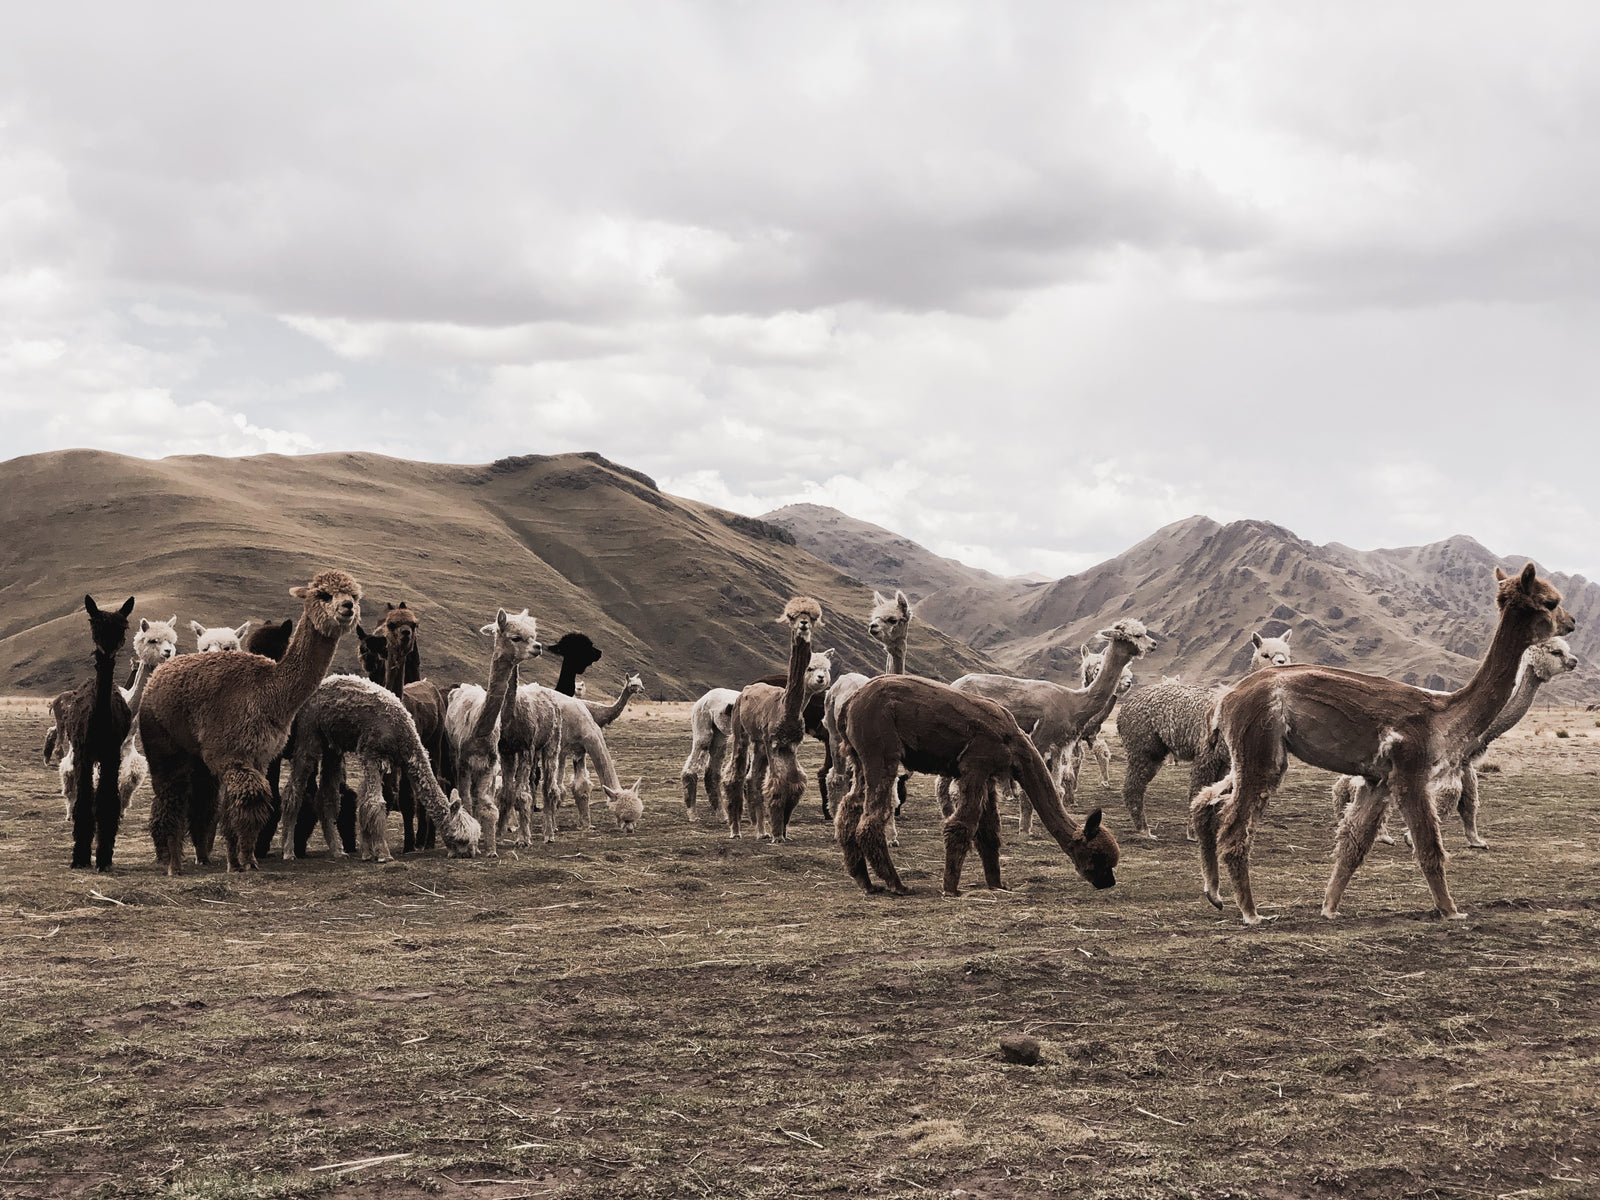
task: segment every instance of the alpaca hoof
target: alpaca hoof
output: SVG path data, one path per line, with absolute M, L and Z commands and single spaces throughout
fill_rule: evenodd
M 1243 924 L 1248 927 L 1253 927 L 1259 925 L 1262 919 L 1258 914 L 1247 914 L 1241 914 Z
M 1469 914 L 1464 911 L 1458 910 L 1443 915 L 1446 920 L 1467 920 Z
M 1204 892 L 1203 895 L 1205 900 L 1209 902 L 1213 907 L 1220 911 L 1224 908 L 1223 902 L 1219 896 L 1214 896 L 1209 892 Z
M 882 894 L 886 889 L 881 885 L 873 883 L 868 883 L 863 885 L 863 890 L 868 894 Z
M 912 889 L 901 884 L 900 886 L 890 887 L 886 889 L 890 895 L 897 897 L 902 897 L 912 895 Z
M 954 889 L 945 888 L 941 889 L 941 896 L 945 898 L 959 898 L 962 894 L 962 890 L 958 887 Z
M 1158 840 L 1153 830 L 1147 827 L 1147 828 L 1136 830 L 1134 836 L 1141 839 L 1153 841 Z
M 1324 906 L 1321 911 L 1321 916 L 1329 920 L 1336 920 L 1340 918 L 1340 914 L 1338 910 L 1329 908 Z
M 1472 841 L 1468 843 L 1469 848 L 1480 850 L 1488 850 L 1490 847 L 1486 841 L 1478 840 L 1480 841 Z

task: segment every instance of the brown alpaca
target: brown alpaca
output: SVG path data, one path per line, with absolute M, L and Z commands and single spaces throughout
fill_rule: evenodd
M 817 601 L 807 596 L 791 597 L 778 621 L 790 626 L 791 647 L 784 688 L 754 682 L 742 690 L 730 716 L 731 751 L 723 774 L 730 838 L 738 837 L 743 809 L 748 802 L 760 836 L 770 835 L 773 842 L 786 841 L 788 820 L 806 786 L 795 751 L 805 735 L 803 713 L 814 682 L 820 674 L 822 690 L 831 671 L 831 659 L 824 658 L 822 670 L 813 669 L 812 632 L 821 623 L 822 611 Z M 764 792 L 766 821 L 761 813 Z
M 74 868 L 88 868 L 92 849 L 97 870 L 110 870 L 121 813 L 121 800 L 118 784 L 123 744 L 130 730 L 132 719 L 127 701 L 115 683 L 116 657 L 126 639 L 128 619 L 136 601 L 131 596 L 119 610 L 102 611 L 88 594 L 84 599 L 94 646 L 95 678 L 78 687 L 65 711 L 64 736 L 77 765 L 76 793 L 72 808 L 74 843 L 70 865 Z
M 1463 918 L 1446 888 L 1440 827 L 1430 793 L 1459 785 L 1464 751 L 1488 730 L 1511 696 L 1523 654 L 1533 643 L 1575 628 L 1559 594 L 1529 563 L 1516 577 L 1495 569 L 1500 620 L 1485 658 L 1468 684 L 1453 693 L 1439 694 L 1378 677 L 1316 666 L 1286 666 L 1253 674 L 1229 690 L 1217 704 L 1214 736 L 1225 741 L 1233 767 L 1228 779 L 1201 792 L 1191 805 L 1201 849 L 1203 883 L 1207 899 L 1219 908 L 1218 855 L 1227 864 L 1244 923 L 1259 923 L 1248 876 L 1253 824 L 1282 779 L 1290 753 L 1315 767 L 1364 778 L 1370 785 L 1341 822 L 1335 845 L 1335 866 L 1325 893 L 1322 915 L 1336 918 L 1346 884 L 1367 854 L 1391 798 L 1398 803 L 1438 913 L 1448 918 Z
M 341 635 L 355 626 L 361 592 L 356 580 L 340 570 L 325 570 L 290 594 L 303 602 L 303 618 L 294 629 L 282 660 L 234 651 L 180 656 L 154 672 L 141 709 L 141 728 L 154 794 L 150 824 L 157 855 L 170 875 L 180 872 L 185 822 L 194 834 L 210 825 L 214 811 L 227 842 L 229 870 L 256 869 L 257 837 L 272 813 L 272 794 L 264 772 L 284 749 L 296 712 L 322 682 Z
M 849 872 L 865 890 L 908 894 L 890 856 L 885 830 L 893 814 L 895 782 L 901 769 L 959 780 L 960 802 L 944 824 L 945 856 L 944 893 L 958 895 L 962 867 L 969 848 L 976 843 L 989 889 L 1001 888 L 996 783 L 1017 779 L 1039 818 L 1070 858 L 1078 872 L 1098 889 L 1114 886 L 1119 852 L 1114 837 L 1101 826 L 1101 811 L 1091 812 L 1081 829 L 1065 811 L 1045 761 L 1011 716 L 1001 705 L 918 676 L 888 675 L 869 680 L 843 705 L 840 746 L 851 774 L 851 787 L 839 804 L 834 826 Z M 883 881 L 883 888 L 873 884 L 869 868 Z
M 421 678 L 418 620 L 403 600 L 398 606 L 387 604 L 384 622 L 379 628 L 384 642 L 384 668 L 382 678 L 376 680 L 397 696 L 413 719 L 435 775 L 440 773 L 443 756 L 445 704 L 442 690 L 433 681 Z M 403 825 L 403 851 L 409 852 L 419 848 L 434 848 L 436 834 L 425 806 L 417 804 L 413 789 L 403 774 L 395 788 L 386 780 L 386 797 L 393 790 L 394 807 L 401 813 Z

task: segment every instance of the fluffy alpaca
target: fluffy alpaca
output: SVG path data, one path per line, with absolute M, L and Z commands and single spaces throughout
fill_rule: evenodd
M 554 691 L 569 696 L 575 695 L 578 677 L 604 655 L 585 634 L 573 632 L 565 634 L 549 648 L 550 653 L 562 659 L 562 667 Z
M 1221 909 L 1218 857 L 1229 869 L 1239 910 L 1246 925 L 1259 923 L 1248 873 L 1253 824 L 1281 781 L 1290 753 L 1315 767 L 1363 777 L 1370 783 L 1341 823 L 1335 845 L 1335 865 L 1324 895 L 1322 915 L 1336 918 L 1345 888 L 1367 853 L 1390 800 L 1398 802 L 1437 911 L 1446 918 L 1463 918 L 1447 889 L 1439 824 L 1432 799 L 1442 788 L 1458 786 L 1467 754 L 1487 733 L 1512 696 L 1523 653 L 1537 641 L 1570 633 L 1576 625 L 1561 603 L 1562 595 L 1529 564 L 1515 577 L 1495 569 L 1500 620 L 1484 660 L 1464 688 L 1442 695 L 1379 677 L 1315 666 L 1290 666 L 1253 674 L 1226 692 L 1216 706 L 1213 737 L 1225 740 L 1232 765 L 1227 779 L 1202 791 L 1192 804 L 1206 898 Z
M 117 775 L 121 814 L 125 815 L 134 792 L 148 775 L 148 765 L 136 742 L 138 716 L 144 691 L 152 672 L 175 655 L 177 643 L 176 615 L 169 622 L 141 620 L 134 639 L 135 674 L 131 687 L 120 690 L 129 710 L 130 730 L 124 741 Z M 71 821 L 72 801 L 77 789 L 76 760 L 70 748 L 61 760 L 60 774 L 67 810 L 67 819 Z
M 195 620 L 191 620 L 189 625 L 196 638 L 196 650 L 200 653 L 240 650 L 250 631 L 251 622 L 247 621 L 237 628 L 221 627 L 207 628 Z
M 725 758 L 730 736 L 732 710 L 740 694 L 736 689 L 719 688 L 709 691 L 694 703 L 690 711 L 691 748 L 683 767 L 681 776 L 686 817 L 692 820 L 695 812 L 697 782 L 703 778 L 707 798 L 714 819 L 725 819 L 725 803 L 721 786 Z
M 894 783 L 901 769 L 959 779 L 960 804 L 944 823 L 945 859 L 943 890 L 948 895 L 959 894 L 960 875 L 968 849 L 976 844 L 989 888 L 1001 888 L 996 782 L 1015 778 L 1020 782 L 1043 823 L 1066 852 L 1081 875 L 1097 888 L 1113 887 L 1119 848 L 1102 824 L 1099 809 L 1090 814 L 1081 830 L 1066 811 L 1043 759 L 1008 711 L 998 704 L 916 676 L 881 676 L 864 684 L 843 707 L 841 749 L 851 768 L 852 786 L 839 805 L 834 828 L 850 874 L 866 890 L 908 894 L 890 856 L 884 830 L 892 814 Z M 875 872 L 883 887 L 871 882 Z
M 399 700 L 383 687 L 359 677 L 345 675 L 326 678 L 298 712 L 293 723 L 294 754 L 289 785 L 284 792 L 284 824 L 292 828 L 302 804 L 312 797 L 332 859 L 345 853 L 336 823 L 346 755 L 356 755 L 362 767 L 362 786 L 355 805 L 358 848 L 362 860 L 388 861 L 387 808 L 380 783 L 386 771 L 398 771 L 437 820 L 450 857 L 470 857 L 481 833 L 476 820 L 463 809 L 459 796 L 447 799 L 437 783 L 414 722 Z M 291 839 L 286 839 L 281 855 L 286 862 L 297 857 Z
M 168 662 L 150 680 L 141 714 L 141 729 L 154 791 L 150 827 L 158 858 L 172 875 L 180 872 L 185 823 L 194 837 L 198 857 L 204 832 L 216 818 L 226 838 L 229 871 L 255 869 L 257 837 L 272 813 L 272 794 L 264 772 L 282 751 L 299 708 L 317 688 L 332 659 L 340 637 L 355 625 L 361 592 L 355 580 L 343 571 L 325 570 L 290 593 L 303 604 L 302 620 L 293 630 L 282 661 L 244 652 L 187 655 Z
M 742 690 L 730 718 L 731 744 L 723 779 L 730 837 L 738 837 L 743 810 L 748 802 L 758 836 L 770 836 L 774 843 L 786 840 L 788 820 L 805 787 L 795 751 L 804 736 L 803 711 L 810 696 L 826 689 L 832 667 L 832 651 L 814 656 L 811 651 L 813 629 L 821 623 L 821 606 L 809 596 L 791 597 L 778 621 L 789 625 L 791 645 L 785 688 L 755 682 Z M 763 791 L 766 811 L 762 812 Z
M 404 600 L 398 606 L 387 603 L 384 621 L 374 634 L 366 634 L 358 625 L 358 645 L 366 675 L 398 697 L 413 718 L 436 775 L 442 772 L 445 706 L 443 691 L 431 681 L 421 677 L 419 622 Z M 402 815 L 404 852 L 433 847 L 435 838 L 426 806 L 417 807 L 415 793 L 403 779 L 390 774 L 384 782 L 386 800 Z
M 505 837 L 511 815 L 516 814 L 518 826 L 513 845 L 520 847 L 532 843 L 533 779 L 536 772 L 540 781 L 542 808 L 551 812 L 558 806 L 562 781 L 563 722 L 557 693 L 535 683 L 516 686 L 502 715 L 499 749 L 503 774 L 497 792 L 510 800 L 501 804 L 497 836 Z
M 1092 756 L 1098 765 L 1102 788 L 1112 787 L 1110 771 L 1111 751 L 1105 739 L 1097 734 L 1091 739 L 1082 739 L 1074 745 L 1066 765 L 1075 783 L 1083 757 L 1087 754 Z M 1080 646 L 1080 688 L 1086 689 L 1093 684 L 1104 664 L 1106 651 L 1092 651 L 1088 643 Z M 1136 678 L 1130 666 L 1125 666 L 1115 692 L 1119 701 L 1135 687 Z
M 1044 757 L 1058 786 L 1064 783 L 1069 802 L 1075 790 L 1065 768 L 1074 746 L 1086 737 L 1092 741 L 1117 701 L 1122 673 L 1129 662 L 1154 648 L 1155 644 L 1144 624 L 1127 617 L 1096 635 L 1109 641 L 1104 667 L 1087 688 L 1071 689 L 1045 680 L 1025 680 L 994 674 L 969 674 L 958 679 L 951 685 L 956 691 L 989 699 L 1001 704 L 1029 734 L 1035 746 Z M 1026 793 L 1020 805 L 1020 829 L 1024 837 L 1032 834 L 1033 812 Z M 942 778 L 939 785 L 940 805 L 947 817 L 953 810 L 950 778 Z
M 602 787 L 620 829 L 628 834 L 634 832 L 643 810 L 639 779 L 630 789 L 622 787 L 604 737 L 586 702 L 560 693 L 546 692 L 554 700 L 560 715 L 560 758 L 573 758 L 577 767 L 571 791 L 580 829 L 592 828 L 589 812 L 590 786 L 587 770 L 583 768 L 583 759 L 592 758 Z M 556 816 L 561 791 L 558 787 L 542 809 L 545 843 L 555 842 L 557 828 Z M 559 780 L 562 769 L 558 758 L 557 776 Z
M 450 694 L 446 716 L 446 740 L 454 765 L 454 776 L 471 813 L 481 825 L 485 856 L 497 857 L 496 837 L 499 818 L 495 777 L 503 771 L 499 753 L 500 717 L 516 683 L 516 666 L 543 651 L 536 637 L 536 622 L 525 609 L 519 614 L 508 614 L 502 607 L 493 622 L 481 627 L 480 634 L 492 637 L 488 689 L 474 685 L 460 685 Z
M 839 714 L 844 704 L 868 679 L 866 675 L 852 672 L 839 677 L 829 688 L 823 699 L 822 720 L 828 751 L 823 770 L 823 816 L 830 819 L 829 795 L 841 796 L 850 788 L 850 778 L 841 757 L 835 750 L 839 737 Z M 905 674 L 905 651 L 914 611 L 903 591 L 897 590 L 891 599 L 874 590 L 867 628 L 869 635 L 885 646 L 885 674 Z M 907 778 L 902 775 L 897 782 L 896 814 L 905 797 Z M 890 845 L 898 845 L 896 822 L 891 818 L 887 835 Z
M 128 619 L 135 602 L 131 596 L 119 610 L 102 611 L 88 594 L 83 598 L 94 646 L 95 677 L 78 688 L 65 714 L 63 732 L 70 752 L 79 765 L 72 812 L 74 842 L 70 865 L 74 868 L 87 868 L 93 851 L 95 867 L 103 872 L 111 867 L 121 811 L 118 781 L 122 747 L 132 725 L 127 701 L 115 683 L 116 657 L 126 640 Z
M 1190 801 L 1203 788 L 1220 780 L 1227 772 L 1228 763 L 1209 752 L 1213 709 L 1219 690 L 1175 681 L 1137 690 L 1123 702 L 1118 719 L 1118 732 L 1128 761 L 1122 796 L 1133 823 L 1135 836 L 1151 839 L 1155 836 L 1147 822 L 1144 807 L 1146 790 L 1171 754 L 1178 762 L 1191 762 L 1189 793 Z M 1251 635 L 1252 650 L 1249 672 L 1290 664 L 1290 630 L 1279 637 L 1265 638 L 1258 632 Z M 1187 831 L 1190 841 L 1194 838 L 1192 824 Z M 1225 747 L 1215 743 L 1217 751 L 1225 753 Z
M 1523 654 L 1512 696 L 1487 730 L 1466 749 L 1458 786 L 1440 786 L 1435 795 L 1435 811 L 1442 820 L 1452 807 L 1459 812 L 1467 842 L 1472 848 L 1487 849 L 1488 845 L 1477 829 L 1479 778 L 1478 769 L 1491 743 L 1515 726 L 1529 710 L 1541 686 L 1547 682 L 1577 668 L 1579 661 L 1564 638 L 1552 637 L 1532 646 Z M 1341 818 L 1349 806 L 1362 798 L 1362 793 L 1369 785 L 1360 776 L 1344 775 L 1334 783 L 1333 794 L 1336 812 Z M 1393 844 L 1381 825 L 1378 838 Z

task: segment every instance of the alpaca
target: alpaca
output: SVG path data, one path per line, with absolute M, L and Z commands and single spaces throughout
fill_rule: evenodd
M 355 626 L 361 592 L 358 583 L 345 572 L 326 569 L 290 593 L 303 604 L 303 618 L 294 629 L 281 661 L 242 652 L 187 655 L 165 664 L 150 680 L 141 714 L 141 729 L 154 792 L 149 826 L 158 858 L 172 875 L 180 872 L 185 820 L 201 855 L 203 833 L 216 818 L 226 838 L 229 871 L 255 870 L 257 838 L 272 810 L 272 794 L 264 772 L 285 746 L 295 714 L 320 684 L 342 635 Z
M 1468 846 L 1478 849 L 1489 849 L 1477 828 L 1479 767 L 1491 743 L 1514 727 L 1530 709 L 1540 687 L 1547 682 L 1577 668 L 1579 661 L 1564 638 L 1553 637 L 1529 647 L 1520 663 L 1512 696 L 1487 730 L 1466 749 L 1458 787 L 1444 786 L 1437 791 L 1435 809 L 1441 820 L 1453 806 L 1459 812 Z M 1361 792 L 1369 786 L 1360 776 L 1345 775 L 1335 782 L 1333 789 L 1336 811 L 1340 816 L 1361 797 Z M 1393 841 L 1380 826 L 1379 840 Z
M 562 667 L 554 691 L 570 696 L 575 695 L 577 679 L 584 671 L 602 658 L 603 654 L 585 634 L 574 632 L 565 634 L 549 649 L 551 653 L 562 659 Z
M 625 678 L 625 684 L 617 699 L 609 703 L 583 700 L 576 696 L 572 697 L 585 705 L 597 726 L 603 729 L 619 718 L 633 696 L 641 694 L 645 691 L 641 676 L 630 669 Z M 587 802 L 592 789 L 586 759 L 586 751 L 583 744 L 568 742 L 564 745 L 562 761 L 571 759 L 573 771 L 572 793 L 576 801 L 581 800 L 583 810 L 587 813 Z M 565 778 L 563 773 L 562 783 L 564 787 Z
M 957 896 L 963 863 L 970 847 L 976 843 L 989 889 L 1001 888 L 996 781 L 1015 778 L 1022 784 L 1041 820 L 1073 862 L 1079 873 L 1097 889 L 1113 887 L 1119 852 L 1114 838 L 1101 824 L 1101 811 L 1091 812 L 1081 829 L 1066 812 L 1043 758 L 1009 712 L 999 704 L 920 677 L 893 675 L 867 681 L 842 708 L 841 749 L 849 764 L 853 784 L 839 804 L 834 827 L 849 873 L 868 892 L 887 890 L 896 895 L 909 894 L 890 857 L 884 830 L 892 813 L 894 784 L 900 769 L 959 779 L 960 804 L 944 823 L 945 859 L 943 893 Z M 883 886 L 872 883 L 873 871 Z
M 1001 675 L 971 674 L 960 677 L 950 686 L 958 692 L 987 698 L 1001 704 L 1030 735 L 1034 744 L 1046 760 L 1058 788 L 1064 783 L 1069 802 L 1075 792 L 1074 781 L 1066 778 L 1066 761 L 1077 743 L 1087 737 L 1092 741 L 1116 702 L 1124 669 L 1130 661 L 1153 649 L 1156 644 L 1144 624 L 1127 617 L 1096 635 L 1110 641 L 1103 667 L 1088 688 L 1072 689 L 1044 680 L 1023 680 Z M 1033 810 L 1025 792 L 1020 805 L 1020 831 L 1024 837 L 1032 836 Z M 950 778 L 942 778 L 938 786 L 941 807 L 947 817 L 953 812 Z
M 540 780 L 542 808 L 553 812 L 558 805 L 562 781 L 563 721 L 557 700 L 560 695 L 535 683 L 518 685 L 516 673 L 502 718 L 499 744 L 502 778 L 496 793 L 509 796 L 509 803 L 501 804 L 497 837 L 504 837 L 514 811 L 519 824 L 513 844 L 519 848 L 532 843 L 532 782 L 536 771 Z
M 851 784 L 841 759 L 835 750 L 839 736 L 838 716 L 844 704 L 868 679 L 866 675 L 852 672 L 839 677 L 829 688 L 823 699 L 822 721 L 828 750 L 823 770 L 823 816 L 830 820 L 829 792 L 842 796 Z M 906 645 L 914 611 L 903 591 L 897 590 L 891 599 L 874 590 L 873 607 L 869 614 L 867 632 L 885 646 L 885 674 L 904 674 Z M 906 796 L 907 777 L 903 775 L 897 780 L 896 816 Z M 890 845 L 898 845 L 896 822 L 891 819 L 887 835 Z
M 560 713 L 560 756 L 576 758 L 579 769 L 575 774 L 572 795 L 580 829 L 592 828 L 589 813 L 590 784 L 582 759 L 592 758 L 619 829 L 630 834 L 634 832 L 644 809 L 640 789 L 642 777 L 630 788 L 622 787 L 603 734 L 591 711 L 588 702 L 548 690 Z M 556 814 L 561 790 L 558 786 L 543 808 L 544 842 L 555 842 L 557 828 Z M 559 781 L 562 769 L 558 757 L 557 777 Z
M 480 634 L 492 637 L 488 686 L 460 685 L 451 694 L 446 715 L 446 741 L 452 753 L 455 777 L 470 811 L 481 825 L 485 856 L 497 857 L 496 838 L 499 816 L 494 775 L 502 770 L 499 749 L 501 715 L 516 681 L 516 665 L 543 652 L 536 635 L 536 622 L 525 609 L 513 615 L 500 608 L 494 621 L 481 627 Z
M 697 782 L 703 777 L 707 799 L 714 819 L 725 819 L 725 804 L 721 787 L 722 774 L 731 730 L 730 721 L 734 705 L 740 694 L 736 689 L 720 688 L 709 691 L 694 703 L 690 711 L 691 748 L 681 774 L 686 818 L 693 820 L 695 811 Z
M 117 784 L 123 744 L 132 726 L 127 700 L 115 684 L 116 656 L 126 640 L 128 620 L 135 602 L 131 596 L 119 610 L 103 611 L 88 594 L 83 598 L 94 646 L 95 677 L 78 687 L 66 713 L 62 733 L 78 766 L 73 807 L 73 848 L 70 865 L 74 868 L 88 868 L 92 849 L 97 870 L 110 870 L 122 810 Z
M 743 808 L 748 802 L 758 836 L 770 836 L 774 843 L 786 840 L 788 820 L 805 787 L 795 750 L 804 736 L 803 711 L 810 696 L 827 688 L 834 652 L 813 655 L 811 648 L 813 629 L 821 623 L 822 611 L 817 601 L 807 596 L 791 597 L 778 621 L 789 625 L 791 643 L 786 685 L 782 689 L 759 682 L 742 689 L 730 718 L 731 745 L 723 779 L 730 839 L 738 837 Z M 766 799 L 766 813 L 761 813 L 763 791 Z
M 381 678 L 374 679 L 398 697 L 413 718 L 436 775 L 440 771 L 443 758 L 445 704 L 442 690 L 435 683 L 421 677 L 419 628 L 415 615 L 403 600 L 398 606 L 388 603 L 380 633 L 384 648 Z M 435 837 L 427 808 L 417 806 L 415 793 L 402 777 L 397 782 L 392 775 L 385 780 L 385 795 L 402 816 L 404 853 L 419 848 L 433 848 Z M 366 666 L 370 642 L 362 639 L 362 665 Z
M 387 811 L 381 781 L 386 770 L 399 771 L 434 815 L 450 857 L 471 857 L 480 833 L 477 821 L 463 809 L 459 796 L 447 799 L 437 783 L 414 722 L 399 700 L 383 687 L 357 676 L 342 675 L 326 678 L 296 714 L 293 726 L 294 753 L 290 781 L 284 795 L 284 824 L 293 828 L 302 804 L 313 798 L 331 858 L 343 857 L 343 843 L 335 822 L 347 754 L 357 755 L 362 767 L 362 786 L 357 798 L 357 838 L 361 859 L 388 862 Z M 292 839 L 286 839 L 281 854 L 286 862 L 297 858 Z
M 240 649 L 249 633 L 251 622 L 247 621 L 237 628 L 222 627 L 208 628 L 191 619 L 190 628 L 196 638 L 197 643 L 196 650 L 200 653 L 216 652 Z
M 1098 765 L 1102 788 L 1112 787 L 1110 771 L 1111 751 L 1104 737 L 1096 735 L 1091 739 L 1082 739 L 1074 745 L 1065 765 L 1075 783 L 1082 759 L 1086 753 L 1092 756 Z M 1104 663 L 1106 651 L 1093 651 L 1087 643 L 1080 646 L 1080 688 L 1086 689 L 1095 681 Z M 1124 666 L 1116 691 L 1117 699 L 1121 701 L 1134 687 L 1137 680 L 1130 666 Z
M 1524 652 L 1537 641 L 1570 633 L 1576 626 L 1560 595 L 1530 562 L 1515 577 L 1495 568 L 1500 619 L 1487 653 L 1471 680 L 1458 691 L 1442 695 L 1375 676 L 1315 666 L 1287 666 L 1250 675 L 1219 699 L 1213 720 L 1213 739 L 1225 740 L 1232 769 L 1227 779 L 1200 792 L 1191 806 L 1201 851 L 1202 879 L 1207 900 L 1221 909 L 1218 858 L 1228 866 L 1241 916 L 1247 926 L 1259 923 L 1250 883 L 1249 858 L 1254 822 L 1280 783 L 1290 753 L 1319 768 L 1362 777 L 1369 784 L 1340 824 L 1335 844 L 1335 865 L 1325 892 L 1321 915 L 1336 918 L 1345 888 L 1367 853 L 1389 802 L 1398 802 L 1437 912 L 1448 919 L 1462 918 L 1446 886 L 1440 828 L 1432 799 L 1441 789 L 1457 787 L 1469 753 L 1477 746 L 1511 698 Z
M 129 710 L 130 728 L 122 748 L 117 778 L 121 814 L 125 815 L 134 792 L 148 775 L 148 763 L 136 744 L 137 722 L 143 694 L 151 673 L 175 655 L 177 643 L 176 615 L 168 622 L 141 620 L 134 638 L 135 676 L 131 687 L 120 690 Z M 60 762 L 60 775 L 67 804 L 67 819 L 71 820 L 72 797 L 77 793 L 76 760 L 70 747 Z
M 1171 754 L 1178 762 L 1191 762 L 1189 793 L 1190 801 L 1203 788 L 1220 780 L 1227 772 L 1227 762 L 1209 754 L 1212 711 L 1219 690 L 1175 681 L 1138 690 L 1124 701 L 1118 719 L 1118 731 L 1128 763 L 1123 789 L 1124 803 L 1133 822 L 1135 836 L 1154 840 L 1155 836 L 1145 817 L 1145 791 Z M 1289 643 L 1292 631 L 1287 630 L 1279 637 L 1267 637 L 1252 632 L 1249 672 L 1288 665 L 1292 658 Z M 1190 841 L 1195 838 L 1191 825 L 1186 833 Z

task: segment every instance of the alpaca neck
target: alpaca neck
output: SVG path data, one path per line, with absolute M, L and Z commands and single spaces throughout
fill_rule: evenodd
M 95 684 L 95 711 L 104 712 L 109 710 L 112 693 L 115 688 L 116 652 L 106 652 L 98 648 L 95 652 L 96 679 Z
M 1105 719 L 1115 702 L 1124 667 L 1135 657 L 1132 645 L 1119 639 L 1113 641 L 1093 682 L 1083 693 L 1083 705 L 1085 724 L 1092 724 Z
M 476 739 L 489 739 L 500 717 L 508 695 L 517 685 L 519 677 L 518 663 L 495 652 L 491 659 L 491 672 L 484 703 L 473 728 L 472 737 Z
M 153 670 L 152 664 L 147 660 L 140 658 L 131 688 L 125 693 L 125 699 L 128 705 L 131 717 L 137 715 L 142 701 L 142 697 L 149 678 Z
M 591 714 L 599 725 L 603 727 L 615 721 L 626 708 L 634 693 L 626 684 L 618 697 L 608 705 L 603 705 L 597 702 L 585 702 L 588 706 Z
M 1080 828 L 1067 812 L 1047 766 L 1032 742 L 1024 737 L 1013 755 L 1012 772 L 1031 802 L 1040 821 L 1063 848 L 1068 850 L 1079 835 Z
M 1547 681 L 1525 666 L 1521 671 L 1509 700 L 1496 716 L 1490 726 L 1473 746 L 1473 757 L 1485 751 L 1489 744 L 1515 726 L 1530 709 L 1541 686 Z
M 578 673 L 572 660 L 564 658 L 558 680 L 554 689 L 558 693 L 569 696 L 574 696 L 576 681 Z
M 796 635 L 792 640 L 785 688 L 784 709 L 786 722 L 792 724 L 799 721 L 808 698 L 805 691 L 805 680 L 811 657 L 810 638 Z
M 275 664 L 267 678 L 261 711 L 264 717 L 276 724 L 288 726 L 299 709 L 317 689 L 331 664 L 338 641 L 338 634 L 331 636 L 321 634 L 313 626 L 308 607 L 300 623 L 294 628 L 282 659 Z
M 885 674 L 900 675 L 905 674 L 905 641 L 903 637 L 891 642 L 885 643 Z
M 406 658 L 405 653 L 396 646 L 390 646 L 386 657 L 384 677 L 380 682 L 389 691 L 398 697 L 404 694 Z
M 1485 657 L 1468 683 L 1445 698 L 1438 730 L 1446 741 L 1458 749 L 1474 742 L 1494 724 L 1496 718 L 1509 702 L 1516 684 L 1518 669 L 1525 651 L 1541 636 L 1548 636 L 1548 630 L 1535 629 L 1540 616 L 1519 606 L 1504 611 Z

